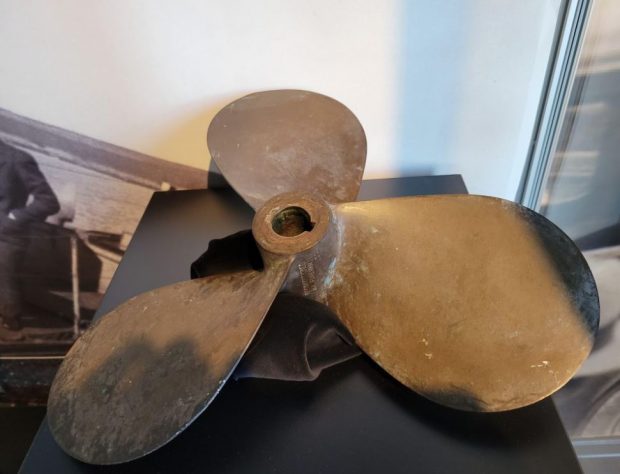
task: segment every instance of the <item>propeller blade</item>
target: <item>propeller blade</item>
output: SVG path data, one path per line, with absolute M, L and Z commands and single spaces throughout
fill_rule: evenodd
M 598 325 L 599 307 L 595 283 L 585 260 L 573 242 L 557 227 L 541 215 L 514 203 L 490 197 L 460 195 L 414 197 L 339 204 L 332 207 L 340 234 L 340 247 L 333 273 L 325 277 L 324 300 L 347 326 L 360 347 L 388 372 L 404 384 L 427 398 L 455 408 L 477 411 L 503 411 L 531 404 L 549 395 L 567 382 L 590 352 Z
M 307 191 L 319 196 L 328 202 L 348 202 L 356 199 L 363 173 L 366 154 L 366 138 L 361 124 L 349 109 L 332 98 L 312 92 L 296 90 L 277 90 L 250 94 L 233 102 L 221 110 L 212 121 L 208 129 L 207 140 L 211 155 L 228 182 L 255 210 L 273 196 L 291 191 Z
M 62 364 L 53 383 L 48 403 L 48 422 L 55 439 L 66 452 L 77 459 L 94 464 L 114 464 L 138 458 L 167 443 L 198 417 L 219 392 L 249 345 L 279 289 L 291 263 L 289 256 L 270 260 L 262 272 L 250 271 L 208 277 L 174 284 L 142 294 L 126 302 L 100 319 L 75 343 Z

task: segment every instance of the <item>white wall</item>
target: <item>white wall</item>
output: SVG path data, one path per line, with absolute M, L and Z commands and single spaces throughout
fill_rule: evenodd
M 219 108 L 240 95 L 257 90 L 280 88 L 301 88 L 326 93 L 349 105 L 366 129 L 369 146 L 366 178 L 428 173 L 462 173 L 472 192 L 514 198 L 529 144 L 556 21 L 560 0 L 483 0 L 431 2 L 425 1 L 318 0 L 218 1 L 20 1 L 0 0 L 0 106 L 27 116 L 135 150 L 193 166 L 209 166 L 204 137 L 209 120 Z

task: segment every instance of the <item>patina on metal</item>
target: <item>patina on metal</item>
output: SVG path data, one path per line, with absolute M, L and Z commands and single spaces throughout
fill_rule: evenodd
M 54 437 L 69 454 L 86 462 L 104 464 L 127 461 L 145 455 L 174 437 L 202 412 L 218 392 L 245 351 L 280 287 L 326 305 L 343 321 L 361 348 L 377 363 L 406 386 L 439 403 L 464 410 L 487 411 L 509 410 L 534 403 L 564 385 L 588 355 L 598 326 L 599 311 L 598 296 L 592 274 L 575 244 L 549 220 L 515 203 L 489 197 L 461 195 L 415 197 L 346 203 L 356 197 L 363 167 L 362 134 L 347 108 L 326 97 L 300 91 L 272 91 L 250 95 L 228 106 L 216 118 L 209 131 L 210 149 L 225 175 L 249 203 L 258 208 L 251 228 L 264 262 L 263 271 L 246 271 L 176 284 L 138 296 L 101 318 L 75 345 L 61 367 L 50 393 L 48 421 Z M 272 148 L 280 138 L 284 146 L 278 153 Z M 325 149 L 313 142 L 325 139 L 330 145 Z
M 94 323 L 72 347 L 62 364 L 52 385 L 48 403 L 48 421 L 52 434 L 62 448 L 73 457 L 89 463 L 112 464 L 129 461 L 147 454 L 171 440 L 196 418 L 216 396 L 248 347 L 286 276 L 291 259 L 287 257 L 268 258 L 263 272 L 249 271 L 182 282 L 141 294 L 123 304 Z
M 277 195 L 293 191 L 303 191 L 310 192 L 330 202 L 348 202 L 356 199 L 363 173 L 366 156 L 366 138 L 362 127 L 355 115 L 344 105 L 329 97 L 308 91 L 296 90 L 276 90 L 250 94 L 235 101 L 223 108 L 213 119 L 207 132 L 207 143 L 212 157 L 228 182 L 254 209 L 258 209 L 269 199 Z
M 336 205 L 334 211 L 340 244 L 332 271 L 323 279 L 325 302 L 341 319 L 351 332 L 360 347 L 388 372 L 411 389 L 439 403 L 463 410 L 486 411 L 510 410 L 533 403 L 553 393 L 570 379 L 590 352 L 598 325 L 599 305 L 595 282 L 584 258 L 571 240 L 546 218 L 512 202 L 481 196 L 462 195 L 413 197 Z
M 253 231 L 259 247 L 296 254 L 284 286 L 287 290 L 326 304 L 345 324 L 361 348 L 396 379 L 427 398 L 458 409 L 477 411 L 501 411 L 527 406 L 555 392 L 571 378 L 591 350 L 598 325 L 599 305 L 594 278 L 576 246 L 560 229 L 544 217 L 518 204 L 496 198 L 468 195 L 424 196 L 327 205 L 321 200 L 293 192 L 271 199 L 255 216 Z M 294 240 L 277 234 L 281 224 L 272 219 L 286 209 L 303 209 L 290 218 L 299 230 Z M 297 220 L 300 214 L 319 224 L 317 234 Z

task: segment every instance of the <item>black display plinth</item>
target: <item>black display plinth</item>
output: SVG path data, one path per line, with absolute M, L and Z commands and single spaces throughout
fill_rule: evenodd
M 287 382 L 263 380 L 231 380 L 212 404 L 198 420 L 168 445 L 143 459 L 123 465 L 100 467 L 83 464 L 65 455 L 55 443 L 44 421 L 21 468 L 22 474 L 107 472 L 126 473 L 351 473 L 580 473 L 580 468 L 551 399 L 520 410 L 495 414 L 466 413 L 442 407 L 424 399 L 402 386 L 364 356 L 327 370 L 314 382 Z M 142 219 L 129 248 L 111 283 L 98 314 L 103 314 L 130 297 L 147 290 L 189 278 L 190 263 L 206 249 L 209 241 L 250 227 L 253 211 L 231 190 L 201 190 L 155 194 Z M 467 193 L 460 175 L 367 181 L 362 184 L 359 200 L 418 194 Z

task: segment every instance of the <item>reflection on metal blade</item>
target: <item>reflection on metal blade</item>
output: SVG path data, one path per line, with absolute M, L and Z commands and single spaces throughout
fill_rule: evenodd
M 586 262 L 572 241 L 547 219 L 521 206 L 495 198 L 463 195 L 414 197 L 334 205 L 334 210 L 341 235 L 340 254 L 326 290 L 328 306 L 340 316 L 362 348 L 386 370 L 404 384 L 421 394 L 442 404 L 466 410 L 487 411 L 507 410 L 533 403 L 552 393 L 568 381 L 589 353 L 598 324 L 599 309 L 595 283 Z
M 291 90 L 277 90 L 251 94 L 235 101 L 220 111 L 210 124 L 207 139 L 210 152 L 217 165 L 233 188 L 255 209 L 259 207 L 273 196 L 291 191 L 308 191 L 330 202 L 343 202 L 355 200 L 363 173 L 366 154 L 366 140 L 364 132 L 358 120 L 348 108 L 331 98 L 307 91 Z
M 65 451 L 82 461 L 98 464 L 111 464 L 128 461 L 149 453 L 172 439 L 199 415 L 218 393 L 250 343 L 278 291 L 290 265 L 289 257 L 270 262 L 262 272 L 250 271 L 204 278 L 171 285 L 142 294 L 128 301 L 96 322 L 75 344 L 64 361 L 53 384 L 48 404 L 48 422 L 54 437 Z

